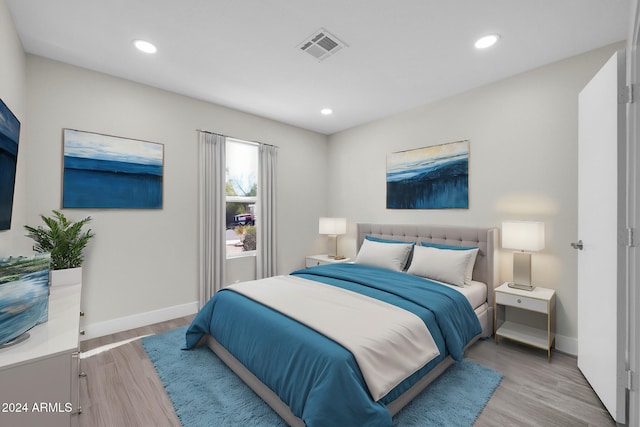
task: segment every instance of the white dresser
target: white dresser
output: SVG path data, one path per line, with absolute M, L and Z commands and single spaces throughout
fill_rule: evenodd
M 31 329 L 29 338 L 21 343 L 0 350 L 0 426 L 63 427 L 78 425 L 78 416 L 80 408 L 79 395 L 79 332 L 81 284 L 50 287 L 49 310 L 48 321 Z

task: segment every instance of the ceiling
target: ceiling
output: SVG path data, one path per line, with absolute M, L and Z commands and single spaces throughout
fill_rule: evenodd
M 135 81 L 326 134 L 330 134 L 441 99 L 546 64 L 626 39 L 631 0 L 368 0 L 108 0 L 6 0 L 26 52 Z M 321 62 L 299 49 L 300 43 L 322 27 L 348 45 Z M 501 34 L 497 45 L 481 51 L 474 48 L 475 39 L 489 33 Z M 155 55 L 142 54 L 131 45 L 134 38 L 153 42 L 159 50 Z M 333 108 L 333 115 L 322 116 L 320 110 L 326 107 Z

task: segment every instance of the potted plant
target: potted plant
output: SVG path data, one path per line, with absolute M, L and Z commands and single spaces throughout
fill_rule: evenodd
M 41 226 L 35 227 L 27 226 L 23 227 L 30 233 L 26 235 L 37 243 L 33 246 L 33 250 L 39 253 L 51 253 L 51 277 L 50 284 L 54 286 L 66 284 L 80 283 L 82 279 L 83 250 L 94 235 L 91 230 L 83 231 L 83 226 L 90 221 L 92 217 L 88 217 L 76 222 L 68 220 L 61 212 L 53 210 L 53 216 L 49 217 L 40 215 L 47 228 Z

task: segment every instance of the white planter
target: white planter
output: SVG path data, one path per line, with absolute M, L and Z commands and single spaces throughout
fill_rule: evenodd
M 50 270 L 50 286 L 60 286 L 76 284 L 80 284 L 82 281 L 82 267 L 77 267 L 77 268 L 54 270 Z

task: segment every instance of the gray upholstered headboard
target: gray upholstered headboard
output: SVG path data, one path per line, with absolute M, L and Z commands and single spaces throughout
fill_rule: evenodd
M 366 236 L 370 235 L 375 237 L 412 242 L 427 242 L 457 246 L 480 247 L 473 273 L 473 279 L 487 284 L 488 288 L 487 297 L 490 308 L 493 308 L 493 290 L 499 283 L 497 260 L 498 240 L 498 228 L 483 228 L 448 226 L 413 225 L 403 224 L 357 224 L 357 249 L 359 250 Z

